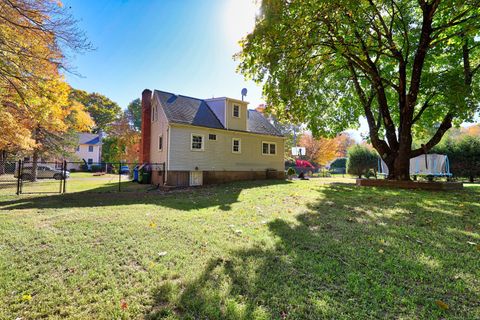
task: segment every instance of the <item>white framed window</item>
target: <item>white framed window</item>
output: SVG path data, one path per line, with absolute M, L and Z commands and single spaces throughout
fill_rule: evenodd
M 233 105 L 232 116 L 236 118 L 239 118 L 240 116 L 240 106 L 238 105 Z
M 89 145 L 88 150 L 88 152 L 93 152 L 93 146 L 91 145 Z
M 204 135 L 191 133 L 191 150 L 194 151 L 204 151 Z
M 232 138 L 232 153 L 241 153 L 241 139 L 239 138 Z
M 217 139 L 217 138 L 216 134 L 209 134 L 209 140 L 216 141 Z
M 161 135 L 159 135 L 158 140 L 158 150 L 161 151 L 163 150 L 163 136 Z
M 276 155 L 277 151 L 277 144 L 273 142 L 263 141 L 262 144 L 262 154 L 265 155 Z
M 152 107 L 151 122 L 155 122 L 157 119 L 157 106 L 155 105 L 153 106 Z

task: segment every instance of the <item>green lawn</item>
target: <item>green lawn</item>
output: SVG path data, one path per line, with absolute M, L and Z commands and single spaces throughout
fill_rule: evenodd
M 326 178 L 307 181 L 281 182 L 246 182 L 165 194 L 157 192 L 97 193 L 82 191 L 63 195 L 11 196 L 0 195 L 0 319 L 70 318 L 75 319 L 177 319 L 379 319 L 480 319 L 480 185 L 471 185 L 458 192 L 429 192 L 355 187 L 350 179 Z
M 66 193 L 84 192 L 87 191 L 98 193 L 99 192 L 118 192 L 119 174 L 106 174 L 98 175 L 88 172 L 75 172 L 70 174 L 70 176 L 66 181 Z M 22 188 L 22 194 L 43 193 L 59 193 L 61 180 L 49 179 L 39 179 L 34 182 L 24 180 Z M 12 175 L 7 177 L 2 176 L 0 183 L 0 197 L 7 195 L 15 194 L 17 189 L 17 181 Z M 147 185 L 141 185 L 137 183 L 132 183 L 131 178 L 127 175 L 123 175 L 120 177 L 121 181 L 121 191 L 139 191 L 143 192 L 151 188 L 153 186 Z

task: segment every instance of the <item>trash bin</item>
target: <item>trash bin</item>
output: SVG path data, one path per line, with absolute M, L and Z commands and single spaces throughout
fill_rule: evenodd
M 151 169 L 150 165 L 146 164 L 142 164 L 138 169 L 138 182 L 141 184 L 149 184 L 151 181 Z
M 138 170 L 138 175 L 137 179 L 138 183 L 142 183 L 143 178 L 142 171 L 143 173 L 142 167 L 144 166 L 140 166 Z
M 139 177 L 139 167 L 138 165 L 134 167 L 133 172 L 133 181 L 136 182 L 138 181 Z
M 151 180 L 151 172 L 147 172 L 145 170 L 142 174 L 142 179 L 140 183 L 145 184 L 150 184 Z

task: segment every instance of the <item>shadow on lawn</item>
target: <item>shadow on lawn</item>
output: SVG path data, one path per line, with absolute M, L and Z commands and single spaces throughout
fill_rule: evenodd
M 278 241 L 272 246 L 261 244 L 250 248 L 234 251 L 228 256 L 211 260 L 198 278 L 186 283 L 166 280 L 153 294 L 156 303 L 146 316 L 152 320 L 174 315 L 181 318 L 212 319 L 258 319 L 381 318 L 478 318 L 480 314 L 478 284 L 478 250 L 467 242 L 471 238 L 463 231 L 473 225 L 478 236 L 480 206 L 476 201 L 480 194 L 480 188 L 457 192 L 446 193 L 367 188 L 335 185 L 318 189 L 320 201 L 308 205 L 308 211 L 297 216 L 295 224 L 278 219 L 270 222 L 267 228 Z M 447 303 L 449 308 L 444 310 L 436 304 L 437 299 Z
M 160 192 L 157 190 L 134 190 L 131 192 L 118 192 L 118 184 L 105 185 L 101 187 L 89 190 L 58 195 L 26 197 L 21 196 L 12 200 L 0 202 L 0 210 L 27 209 L 66 208 L 72 208 L 114 206 L 141 204 L 150 204 L 186 211 L 217 206 L 222 210 L 230 210 L 232 204 L 238 201 L 238 197 L 242 190 L 246 189 L 292 183 L 284 180 L 257 180 L 255 181 L 246 181 L 207 186 L 199 188 L 192 188 L 177 190 L 170 192 Z M 127 190 L 128 186 L 124 185 L 122 190 Z

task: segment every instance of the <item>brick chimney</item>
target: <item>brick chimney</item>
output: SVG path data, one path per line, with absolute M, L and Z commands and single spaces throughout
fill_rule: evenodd
M 142 112 L 141 133 L 140 156 L 140 163 L 146 163 L 150 162 L 150 154 L 151 132 L 151 105 L 152 91 L 146 88 L 142 93 Z

